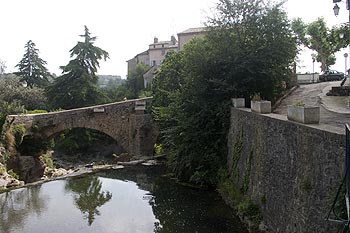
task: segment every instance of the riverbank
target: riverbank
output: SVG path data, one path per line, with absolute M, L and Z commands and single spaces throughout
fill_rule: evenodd
M 114 164 L 96 164 L 92 163 L 69 168 L 71 169 L 59 168 L 54 168 L 56 169 L 46 167 L 45 169 L 44 176 L 41 177 L 40 180 L 34 182 L 24 183 L 24 181 L 21 181 L 8 174 L 4 166 L 0 162 L 0 172 L 2 169 L 4 170 L 3 174 L 0 173 L 0 193 L 9 191 L 14 189 L 36 185 L 51 181 L 56 180 L 64 179 L 69 177 L 82 176 L 87 174 L 94 173 L 102 171 L 111 170 L 123 169 L 124 167 L 137 165 L 150 166 L 158 165 L 164 163 L 161 161 L 166 155 L 158 155 L 150 158 L 140 158 L 125 162 L 120 161 Z

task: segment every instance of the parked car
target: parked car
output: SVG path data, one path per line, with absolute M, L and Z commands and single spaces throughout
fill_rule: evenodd
M 322 81 L 338 81 L 344 79 L 344 73 L 333 70 L 326 70 L 324 73 L 319 75 L 319 80 Z

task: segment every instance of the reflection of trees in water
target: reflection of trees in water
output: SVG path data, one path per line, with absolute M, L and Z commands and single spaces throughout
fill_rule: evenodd
M 112 198 L 112 193 L 108 192 L 101 191 L 102 186 L 102 182 L 95 176 L 88 176 L 78 179 L 71 179 L 67 181 L 65 188 L 67 191 L 71 191 L 75 193 L 74 198 L 75 204 L 84 215 L 84 219 L 88 219 L 88 224 L 91 225 L 95 219 L 95 215 L 100 215 L 100 211 L 97 208 L 102 206 Z
M 0 208 L 1 212 L 0 221 L 0 232 L 5 233 L 10 233 L 14 227 L 19 228 L 24 224 L 27 217 L 32 214 L 41 215 L 41 213 L 46 207 L 46 197 L 40 194 L 40 190 L 41 186 L 33 186 L 13 191 L 0 194 Z
M 215 193 L 211 191 L 199 190 L 189 188 L 178 185 L 166 179 L 157 179 L 156 184 L 152 193 L 153 198 L 148 201 L 152 207 L 154 215 L 158 221 L 154 223 L 154 233 L 167 233 L 176 232 L 189 233 L 196 232 L 207 233 L 220 232 L 243 233 L 247 232 L 242 226 L 238 219 L 234 218 L 229 207 L 225 205 L 221 198 Z

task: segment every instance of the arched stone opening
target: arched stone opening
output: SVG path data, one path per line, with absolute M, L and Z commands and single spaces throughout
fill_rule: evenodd
M 77 128 L 67 129 L 62 131 L 58 131 L 48 137 L 49 138 L 54 139 L 55 143 L 52 154 L 52 157 L 55 163 L 61 167 L 67 168 L 71 166 L 79 166 L 92 163 L 98 164 L 115 163 L 120 156 L 127 154 L 127 150 L 117 141 L 109 135 L 95 129 L 88 128 L 76 127 Z

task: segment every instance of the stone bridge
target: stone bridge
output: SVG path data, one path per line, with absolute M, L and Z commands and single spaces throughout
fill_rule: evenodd
M 84 128 L 97 130 L 104 133 L 112 138 L 122 147 L 124 151 L 133 156 L 151 156 L 153 153 L 153 148 L 158 132 L 147 109 L 149 109 L 153 98 L 139 99 L 94 106 L 49 113 L 35 114 L 31 114 L 11 115 L 7 117 L 7 127 L 11 129 L 16 125 L 20 124 L 24 124 L 26 130 L 25 135 L 31 135 L 42 138 L 51 138 L 65 130 L 75 128 Z

